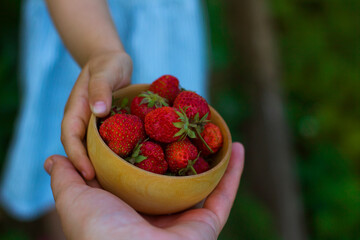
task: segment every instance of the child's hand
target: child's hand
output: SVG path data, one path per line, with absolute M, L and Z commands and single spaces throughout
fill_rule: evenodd
M 112 99 L 112 92 L 129 84 L 130 82 L 132 70 L 132 62 L 130 56 L 121 51 L 117 52 L 107 52 L 91 57 L 87 64 L 83 68 L 73 88 L 66 105 L 61 130 L 61 140 L 65 150 L 69 158 L 77 169 L 82 174 L 85 179 L 90 180 L 96 175 L 88 157 L 84 144 L 84 139 L 91 113 L 92 112 L 99 117 L 103 117 L 107 115 L 111 109 Z

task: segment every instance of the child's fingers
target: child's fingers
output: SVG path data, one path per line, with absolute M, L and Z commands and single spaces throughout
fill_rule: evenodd
M 89 76 L 88 69 L 84 68 L 73 88 L 66 105 L 61 128 L 61 138 L 66 154 L 74 165 L 88 181 L 95 176 L 94 170 L 87 156 L 86 150 L 83 144 L 83 142 L 87 128 L 88 123 L 91 113 L 88 101 L 88 82 Z
M 102 117 L 106 116 L 109 112 L 111 108 L 112 100 L 112 92 L 120 88 L 125 86 L 130 83 L 130 79 L 132 70 L 132 63 L 130 57 L 125 53 L 120 53 L 116 52 L 103 55 L 98 57 L 89 63 L 89 70 L 90 76 L 88 94 L 89 92 L 89 103 L 91 107 L 92 112 L 98 117 Z
M 98 117 L 105 117 L 109 112 L 111 108 L 112 102 L 112 87 L 108 81 L 107 78 L 106 74 L 99 73 L 95 74 L 97 75 L 91 76 L 89 83 L 89 100 L 91 108 L 91 111 Z
M 63 129 L 64 129 L 63 139 L 62 141 L 66 152 L 71 161 L 83 176 L 85 179 L 90 180 L 94 178 L 95 172 L 91 163 L 89 159 L 84 145 L 82 141 L 86 133 L 70 131 L 66 130 L 73 128 L 70 126 L 64 125 Z M 80 126 L 86 130 L 86 125 Z M 67 123 L 72 124 L 72 122 Z M 77 125 L 72 125 L 73 126 Z

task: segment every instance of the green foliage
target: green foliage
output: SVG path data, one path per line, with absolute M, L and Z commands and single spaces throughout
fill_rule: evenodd
M 307 159 L 300 159 L 299 164 L 300 174 L 304 191 L 305 203 L 309 217 L 309 226 L 312 231 L 313 239 L 354 239 L 360 233 L 357 226 L 360 226 L 360 210 L 359 206 L 360 200 L 360 185 L 356 178 L 356 176 L 351 170 L 343 157 L 338 150 L 334 147 L 332 143 L 322 143 L 313 146 Z
M 226 14 L 225 10 L 221 1 L 215 0 L 207 0 L 207 6 L 208 14 L 209 34 L 211 35 L 210 44 L 211 49 L 210 50 L 210 55 L 211 64 L 215 71 L 221 69 L 228 67 L 230 61 L 231 55 L 229 48 L 229 41 L 230 43 L 229 34 L 229 28 L 224 18 L 225 13 Z
M 246 97 L 246 93 L 244 93 L 242 89 L 238 87 L 223 87 L 217 91 L 213 98 L 213 104 L 214 108 L 218 110 L 220 115 L 225 119 L 228 125 L 231 130 L 233 141 L 240 141 L 243 139 L 242 128 L 241 130 L 242 125 L 238 123 L 243 123 L 247 119 L 251 113 L 251 109 L 249 107 Z
M 294 114 L 298 116 L 292 116 L 295 122 L 301 122 L 301 117 L 310 116 L 321 126 L 318 130 L 317 140 L 322 141 L 329 138 L 340 147 L 350 165 L 354 167 L 357 163 L 349 159 L 360 159 L 360 149 L 356 146 L 360 139 L 360 109 L 359 105 L 360 99 L 358 92 L 360 88 L 360 75 L 359 64 L 360 48 L 358 43 L 360 39 L 360 33 L 358 29 L 360 2 L 356 1 L 350 1 L 340 2 L 335 0 L 325 1 L 296 1 L 274 0 L 272 5 L 274 17 L 278 32 L 284 68 L 284 85 L 291 107 L 297 106 L 299 111 Z M 299 126 L 293 126 L 296 130 Z
M 236 200 L 234 204 L 235 207 L 232 209 L 229 221 L 225 226 L 219 237 L 219 240 L 232 240 L 236 239 L 247 240 L 252 240 L 256 239 L 263 240 L 274 240 L 278 239 L 277 235 L 274 229 L 273 222 L 270 213 L 262 205 L 258 200 L 249 193 L 244 186 L 242 186 L 237 196 Z
M 275 24 L 277 28 L 284 69 L 283 85 L 288 98 L 287 108 L 290 121 L 295 138 L 297 149 L 302 187 L 304 193 L 306 213 L 308 217 L 308 223 L 313 239 L 355 239 L 360 233 L 360 188 L 359 177 L 360 167 L 359 163 L 360 155 L 359 145 L 360 141 L 360 98 L 359 63 L 360 49 L 358 44 L 360 39 L 358 28 L 360 1 L 348 1 L 340 2 L 335 0 L 319 1 L 299 0 L 295 1 L 279 0 L 274 0 L 272 5 Z
M 360 18 L 360 1 L 352 0 L 339 1 L 335 0 L 271 0 L 269 5 L 283 69 L 282 85 L 286 101 L 286 110 L 294 140 L 298 163 L 298 170 L 302 189 L 308 228 L 311 239 L 357 239 L 360 235 L 360 173 L 360 93 L 360 32 L 359 28 Z M 218 58 L 213 61 L 215 74 L 226 70 L 226 64 L 231 64 L 231 44 L 237 44 L 229 41 L 229 32 L 235 30 L 226 25 L 224 8 L 220 1 L 207 0 L 210 18 L 213 58 Z M 244 92 L 232 87 L 217 89 L 212 103 L 220 112 L 228 123 L 236 139 L 242 139 L 239 125 L 246 121 L 251 112 L 247 105 L 248 99 Z M 221 239 L 240 239 L 242 229 L 252 229 L 257 226 L 271 226 L 271 222 L 240 221 L 239 218 L 251 219 L 253 211 L 260 218 L 266 216 L 266 209 L 254 198 L 246 200 L 255 202 L 249 211 L 242 211 L 240 202 L 244 196 L 239 194 L 228 223 L 232 228 L 226 227 Z M 252 232 L 244 239 L 264 239 Z M 222 73 L 226 79 L 232 77 Z
M 10 229 L 6 231 L 5 232 L 0 234 L 0 240 L 30 240 L 30 238 L 27 234 L 23 232 L 18 230 L 19 229 Z
M 6 7 L 7 11 L 2 11 L 3 14 L 0 14 L 0 35 L 0 87 L 0 116 L 1 120 L 0 133 L 0 171 L 3 164 L 5 155 L 11 138 L 15 116 L 16 115 L 19 102 L 18 86 L 17 81 L 17 68 L 16 64 L 18 60 L 18 31 L 19 15 L 20 1 L 9 1 Z

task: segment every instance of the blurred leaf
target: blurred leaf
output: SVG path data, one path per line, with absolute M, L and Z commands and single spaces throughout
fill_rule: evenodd
M 16 229 L 10 229 L 2 233 L 0 233 L 0 240 L 30 240 L 30 237 L 25 234 L 25 233 L 20 230 Z
M 219 240 L 231 240 L 235 239 L 250 240 L 272 240 L 279 239 L 274 229 L 274 223 L 271 218 L 270 214 L 257 199 L 250 195 L 248 191 L 242 186 L 240 189 L 236 199 L 229 219 L 219 237 Z

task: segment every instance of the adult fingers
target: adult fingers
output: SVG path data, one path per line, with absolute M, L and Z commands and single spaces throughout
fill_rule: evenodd
M 88 89 L 89 73 L 87 65 L 82 71 L 72 90 L 65 108 L 64 116 L 61 128 L 61 140 L 67 155 L 74 165 L 81 173 L 85 179 L 90 180 L 94 178 L 95 172 L 89 159 L 83 142 L 86 132 L 91 113 L 88 101 Z
M 71 187 L 76 186 L 81 186 L 81 185 L 85 186 L 85 181 L 81 177 L 69 160 L 66 157 L 58 155 L 53 155 L 46 160 L 44 164 L 44 169 L 50 174 L 51 178 L 51 186 L 53 193 L 53 195 L 56 202 L 59 197 L 68 191 Z
M 215 189 L 207 199 L 204 204 L 204 208 L 208 209 L 214 213 L 215 213 L 219 221 L 220 226 L 221 230 L 225 224 L 227 220 L 232 206 L 235 199 L 240 180 L 244 165 L 244 150 L 243 146 L 239 143 L 233 143 L 231 156 L 229 164 L 225 173 L 218 185 Z
M 89 64 L 90 79 L 89 84 L 89 101 L 91 109 L 94 114 L 99 117 L 103 117 L 107 115 L 111 109 L 112 101 L 112 92 L 116 90 L 129 84 L 131 76 L 132 70 L 132 65 L 131 58 L 127 54 L 122 52 L 123 53 L 111 53 L 100 56 L 96 58 L 92 61 Z
M 96 180 L 98 179 L 93 179 L 89 181 L 86 181 L 86 184 L 91 187 L 93 188 L 97 188 L 102 189 L 102 188 L 98 181 Z

